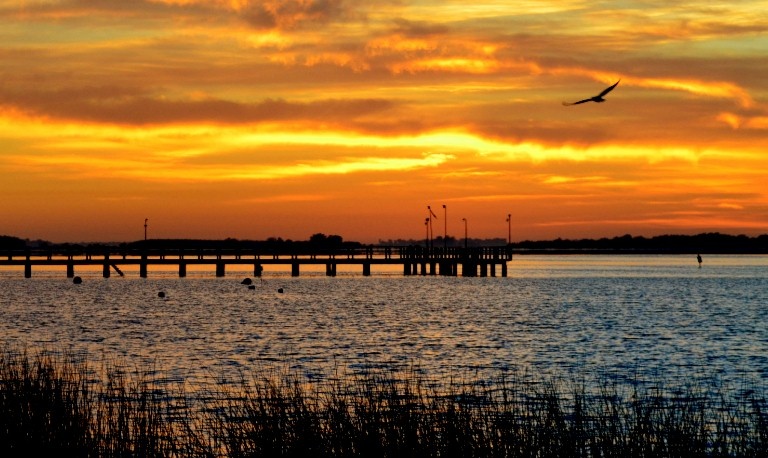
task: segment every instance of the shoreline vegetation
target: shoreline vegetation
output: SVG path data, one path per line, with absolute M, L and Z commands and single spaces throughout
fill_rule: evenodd
M 373 245 L 352 241 L 346 241 L 339 235 L 312 234 L 307 241 L 297 241 L 273 237 L 262 241 L 227 238 L 222 240 L 178 239 L 152 239 L 129 242 L 95 243 L 54 243 L 42 240 L 22 239 L 14 236 L 0 235 L 0 251 L 22 251 L 32 249 L 45 249 L 67 251 L 84 251 L 101 252 L 107 248 L 154 249 L 231 249 L 277 251 L 308 249 L 337 250 L 362 248 L 368 246 L 423 246 L 428 242 L 434 247 L 472 247 L 510 246 L 515 254 L 741 254 L 768 254 L 768 234 L 752 237 L 744 235 L 731 235 L 714 232 L 694 235 L 665 235 L 650 237 L 626 235 L 610 238 L 588 239 L 560 239 L 540 241 L 528 240 L 510 243 L 504 238 L 482 239 L 468 239 L 438 236 L 431 241 L 410 239 L 382 240 Z
M 377 368 L 361 373 L 308 380 L 304 375 L 288 370 L 256 368 L 238 381 L 219 380 L 204 389 L 191 391 L 180 382 L 160 383 L 157 371 L 128 371 L 117 361 L 105 368 L 93 368 L 86 356 L 6 348 L 0 351 L 0 452 L 4 456 L 46 455 L 96 457 L 148 456 L 211 457 L 290 456 L 337 457 L 733 457 L 768 456 L 768 406 L 765 389 L 745 383 L 738 387 L 707 384 L 624 383 L 604 375 L 591 381 L 537 380 L 529 375 L 502 373 L 493 381 L 465 379 L 436 384 L 416 370 Z

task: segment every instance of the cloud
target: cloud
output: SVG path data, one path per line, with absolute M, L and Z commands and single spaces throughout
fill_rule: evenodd
M 743 205 L 735 203 L 730 203 L 724 202 L 717 205 L 718 208 L 732 210 L 744 210 L 745 208 Z
M 739 129 L 762 130 L 768 129 L 768 114 L 760 111 L 753 110 L 753 111 L 746 113 L 723 112 L 717 115 L 717 120 L 728 125 L 735 130 Z
M 13 7 L 0 5 L 0 17 L 40 21 L 50 21 L 96 19 L 100 22 L 123 22 L 131 20 L 152 21 L 152 22 L 184 19 L 200 24 L 209 24 L 213 21 L 225 21 L 229 18 L 236 18 L 259 30 L 273 29 L 290 30 L 308 27 L 316 28 L 320 25 L 346 19 L 353 16 L 360 16 L 354 13 L 356 3 L 345 0 L 145 0 L 102 0 L 98 1 L 84 0 L 65 0 L 54 2 L 39 0 L 32 0 Z
M 262 29 L 292 29 L 304 27 L 316 27 L 321 24 L 343 19 L 351 13 L 351 7 L 343 0 L 262 0 L 245 2 L 237 7 L 238 14 L 252 26 Z
M 170 2 L 165 3 L 147 0 L 133 0 L 129 1 L 115 0 L 101 0 L 97 1 L 85 0 L 63 0 L 59 1 L 37 0 L 26 0 L 22 2 L 5 2 L 15 4 L 11 6 L 0 5 L 0 16 L 8 19 L 58 22 L 85 19 L 96 19 L 100 22 L 126 21 L 140 17 L 146 19 L 168 17 L 174 14 L 179 14 L 186 10 L 190 11 L 194 10 L 201 11 L 196 7 Z
M 411 37 L 430 37 L 447 35 L 451 32 L 451 28 L 444 24 L 439 24 L 426 21 L 414 21 L 403 18 L 397 18 L 392 22 L 394 23 L 393 32 L 394 33 Z
M 276 121 L 292 121 L 343 122 L 363 116 L 384 112 L 393 108 L 395 103 L 381 99 L 324 100 L 309 102 L 291 102 L 279 99 L 268 99 L 255 103 L 242 103 L 219 99 L 196 100 L 191 98 L 175 100 L 141 94 L 128 89 L 116 87 L 81 87 L 55 91 L 16 93 L 0 90 L 0 105 L 33 115 L 59 119 L 112 124 L 143 125 L 186 123 L 218 123 L 241 124 Z
M 453 159 L 451 155 L 436 153 L 426 153 L 419 156 L 407 157 L 348 157 L 335 160 L 306 160 L 298 163 L 288 160 L 278 164 L 261 163 L 255 159 L 248 163 L 227 163 L 197 164 L 167 156 L 163 158 L 157 154 L 150 158 L 140 157 L 118 159 L 111 157 L 84 156 L 65 152 L 60 154 L 34 157 L 8 157 L 7 161 L 17 170 L 22 170 L 26 172 L 56 169 L 58 175 L 64 175 L 70 180 L 92 179 L 108 175 L 115 178 L 159 182 L 212 182 L 280 180 L 319 176 L 345 175 L 370 172 L 387 172 L 412 170 L 437 167 Z

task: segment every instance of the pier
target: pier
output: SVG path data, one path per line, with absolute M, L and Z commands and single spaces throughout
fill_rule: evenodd
M 139 276 L 146 279 L 153 267 L 175 266 L 180 277 L 186 277 L 188 266 L 210 266 L 216 277 L 225 277 L 228 266 L 245 265 L 252 267 L 254 276 L 259 277 L 271 266 L 290 266 L 292 276 L 299 277 L 303 266 L 324 265 L 326 276 L 335 277 L 338 265 L 357 265 L 363 276 L 370 276 L 374 265 L 400 265 L 404 276 L 419 275 L 463 276 L 468 277 L 507 277 L 507 262 L 513 259 L 510 246 L 455 248 L 429 248 L 418 246 L 369 246 L 358 248 L 327 250 L 307 250 L 284 252 L 261 250 L 227 249 L 112 249 L 99 252 L 80 251 L 76 252 L 61 252 L 50 250 L 0 251 L 0 266 L 17 266 L 23 269 L 25 278 L 31 278 L 35 267 L 46 266 L 61 266 L 69 279 L 75 277 L 77 268 L 85 266 L 101 266 L 104 279 L 114 275 L 124 276 L 122 268 L 129 266 L 138 266 Z

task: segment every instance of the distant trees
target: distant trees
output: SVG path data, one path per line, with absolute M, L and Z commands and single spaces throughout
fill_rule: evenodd
M 15 237 L 3 235 L 0 235 L 0 249 L 11 250 L 22 250 L 26 248 L 27 244 L 25 240 Z
M 519 251 L 548 253 L 560 251 L 567 252 L 683 253 L 768 254 L 768 234 L 752 237 L 744 235 L 728 235 L 715 232 L 695 235 L 664 235 L 652 237 L 634 236 L 627 234 L 611 238 L 569 240 L 558 238 L 553 240 L 537 241 L 528 240 L 512 243 L 512 248 Z M 56 244 L 40 240 L 32 241 L 0 234 L 0 250 L 48 249 L 69 252 L 100 252 L 112 250 L 116 247 L 128 249 L 152 249 L 173 250 L 204 249 L 241 250 L 256 249 L 274 252 L 287 252 L 301 250 L 332 250 L 363 247 L 362 243 L 343 240 L 342 236 L 314 233 L 306 241 L 296 241 L 274 237 L 259 241 L 229 238 L 220 240 L 180 239 L 153 239 L 122 243 L 86 243 L 78 244 L 66 243 Z M 423 246 L 428 240 L 422 239 L 379 240 L 378 246 Z M 469 238 L 467 242 L 468 247 L 485 246 L 506 246 L 508 241 L 502 238 L 478 239 Z M 464 246 L 464 238 L 448 237 L 444 241 L 441 235 L 430 241 L 435 248 Z
M 341 247 L 343 244 L 343 238 L 338 235 L 333 235 L 327 236 L 321 233 L 316 233 L 311 236 L 309 240 L 310 245 L 322 247 Z
M 270 237 L 265 240 L 258 241 L 254 240 L 240 240 L 232 238 L 221 240 L 177 239 L 155 239 L 143 240 L 122 244 L 128 248 L 171 249 L 218 249 L 233 250 L 258 249 L 277 252 L 282 251 L 290 251 L 294 249 L 334 249 L 356 247 L 363 246 L 358 242 L 345 242 L 340 235 L 326 235 L 322 233 L 315 233 L 304 241 L 297 241 L 275 237 Z
M 524 241 L 512 244 L 514 248 L 533 251 L 540 250 L 564 250 L 642 252 L 667 253 L 696 253 L 700 252 L 713 253 L 752 253 L 757 254 L 768 253 L 768 234 L 752 237 L 744 235 L 730 235 L 718 233 L 704 233 L 696 235 L 664 235 L 648 238 L 641 236 L 632 236 L 628 234 L 612 238 L 571 240 L 557 239 L 550 241 Z

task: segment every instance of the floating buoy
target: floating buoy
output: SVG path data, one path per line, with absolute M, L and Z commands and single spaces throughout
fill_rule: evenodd
M 279 293 L 283 293 L 284 292 L 283 288 L 278 288 L 277 292 Z
M 159 291 L 161 292 L 158 292 L 158 297 L 161 298 L 165 298 L 165 293 L 163 291 Z
M 77 276 L 76 275 L 73 279 L 73 283 L 76 284 L 81 284 L 82 282 L 82 281 L 81 277 Z
M 252 280 L 250 278 L 246 278 L 242 280 L 241 284 L 246 285 L 250 285 L 252 284 Z

